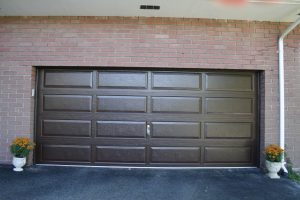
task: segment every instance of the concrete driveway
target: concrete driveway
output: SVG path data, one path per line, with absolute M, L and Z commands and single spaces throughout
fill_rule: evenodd
M 11 167 L 2 167 L 0 169 L 0 199 L 7 200 L 13 199 L 32 200 L 120 200 L 224 200 L 296 200 L 300 199 L 300 186 L 285 178 L 278 180 L 272 180 L 267 177 L 258 169 L 204 169 L 182 170 L 144 169 L 115 169 L 72 167 L 54 167 L 36 166 L 28 168 L 22 173 L 13 172 Z

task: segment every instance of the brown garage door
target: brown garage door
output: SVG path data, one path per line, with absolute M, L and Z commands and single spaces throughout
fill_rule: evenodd
M 86 69 L 39 69 L 39 75 L 38 104 L 36 138 L 37 142 L 36 163 L 104 165 L 166 166 L 255 166 L 257 159 L 257 104 L 257 87 L 256 72 L 198 71 L 166 71 Z

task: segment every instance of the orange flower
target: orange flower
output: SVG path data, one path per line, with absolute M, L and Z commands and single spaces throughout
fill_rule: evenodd
M 29 152 L 34 149 L 35 144 L 32 142 L 31 142 L 29 138 L 21 137 L 16 137 L 12 142 L 11 147 L 10 145 L 10 150 L 13 155 L 17 157 L 24 157 L 28 156 Z
M 285 151 L 278 146 L 279 145 L 272 144 L 268 146 L 265 149 L 266 159 L 273 162 L 278 162 L 280 161 L 282 157 L 282 152 Z

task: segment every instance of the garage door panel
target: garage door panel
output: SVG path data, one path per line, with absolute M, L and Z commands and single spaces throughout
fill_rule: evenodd
M 106 72 L 102 71 L 98 73 L 98 87 L 103 88 L 147 88 L 147 73 L 145 72 L 126 72 L 114 71 Z
M 43 101 L 44 111 L 58 111 L 77 112 L 79 111 L 84 112 L 90 112 L 92 108 L 92 98 L 91 96 L 77 95 L 44 95 Z
M 147 143 L 151 146 L 157 146 L 170 147 L 175 146 L 186 147 L 193 146 L 191 147 L 198 146 L 249 146 L 253 144 L 253 141 L 248 139 L 231 139 L 233 138 L 227 139 L 220 139 L 216 138 L 203 140 L 202 138 L 196 139 L 198 138 L 175 138 L 177 139 L 171 138 L 150 138 L 149 142 Z
M 59 136 L 78 137 L 90 137 L 91 135 L 91 121 L 77 120 L 43 120 L 42 123 L 42 136 Z
M 206 98 L 206 110 L 208 114 L 212 113 L 233 114 L 252 114 L 253 112 L 253 100 L 250 98 L 223 98 L 219 97 L 221 98 Z
M 252 151 L 251 147 L 205 147 L 205 162 L 208 163 L 247 163 L 251 162 L 251 159 Z
M 135 96 L 98 96 L 97 99 L 97 111 L 100 112 L 146 112 L 147 110 L 147 97 Z
M 161 113 L 167 112 L 168 113 L 200 113 L 201 111 L 201 100 L 200 98 L 192 97 L 152 97 L 152 112 Z
M 152 122 L 152 133 L 151 137 L 156 138 L 200 138 L 201 127 L 200 123 L 186 122 Z
M 41 145 L 41 150 L 42 160 L 45 161 L 62 161 L 81 162 L 91 162 L 91 150 L 90 146 L 72 145 Z
M 151 162 L 156 163 L 199 163 L 200 161 L 200 148 L 196 147 L 151 147 Z
M 156 72 L 152 73 L 152 80 L 153 80 L 152 84 L 152 88 L 155 89 L 169 89 L 167 90 L 174 89 L 195 89 L 200 90 L 201 88 L 201 82 L 202 82 L 200 73 L 187 73 L 161 72 Z
M 145 138 L 146 136 L 146 122 L 141 122 L 121 121 L 98 121 L 97 124 L 97 137 L 113 137 L 132 138 Z
M 92 88 L 92 71 L 77 71 L 72 70 L 68 71 L 45 71 L 44 79 L 44 87 L 61 88 Z
M 145 163 L 146 161 L 146 152 L 145 147 L 128 147 L 108 146 L 97 146 L 96 149 L 96 162 L 115 162 L 120 163 L 118 162 L 133 163 Z
M 208 138 L 251 138 L 253 130 L 252 129 L 253 124 L 249 122 L 233 122 L 235 123 L 229 122 L 209 122 L 205 123 L 205 137 Z
M 253 91 L 253 78 L 252 74 L 246 74 L 248 75 L 240 74 L 233 74 L 213 73 L 210 73 L 206 74 L 206 90 L 211 91 L 217 90 L 224 91 Z

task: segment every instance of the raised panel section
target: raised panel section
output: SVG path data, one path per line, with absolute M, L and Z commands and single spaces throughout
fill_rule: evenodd
M 44 85 L 45 87 L 49 87 L 68 88 L 92 88 L 92 72 L 90 71 L 45 71 L 45 73 L 44 80 L 45 78 Z
M 153 73 L 152 74 L 152 87 L 155 89 L 201 89 L 201 74 L 199 73 L 183 73 L 163 72 L 155 72 Z
M 118 88 L 147 88 L 147 73 L 143 72 L 117 72 L 119 71 L 114 72 L 110 71 L 111 72 L 99 72 L 98 77 L 99 77 L 98 81 L 99 79 L 98 87 Z
M 75 95 L 44 95 L 44 110 L 47 111 L 91 111 L 92 98 L 91 96 Z
M 229 74 L 213 73 L 210 73 L 206 74 L 206 89 L 209 90 L 215 90 L 234 91 L 252 91 L 253 89 L 253 79 L 251 74 L 247 75 L 241 74 Z
M 206 109 L 208 114 L 213 113 L 232 114 L 252 114 L 253 110 L 253 103 L 251 98 L 206 98 Z
M 151 137 L 156 138 L 200 138 L 200 136 L 201 128 L 200 123 L 186 122 L 152 122 L 152 132 Z
M 67 162 L 65 161 L 76 162 L 90 162 L 91 160 L 91 151 L 90 146 L 72 145 L 41 145 L 42 156 L 42 160 L 45 161 L 62 161 Z
M 87 137 L 91 136 L 91 121 L 73 120 L 43 120 L 42 125 L 42 135 L 45 136 L 58 136 L 77 137 Z
M 223 122 L 225 123 L 219 122 L 214 123 L 212 122 L 208 122 L 210 123 L 205 123 L 205 134 L 206 138 L 251 138 L 252 134 L 252 123 L 235 123 Z
M 131 138 L 144 138 L 146 133 L 146 122 L 140 122 L 120 121 L 98 121 L 97 124 L 97 137 L 112 137 Z
M 151 147 L 151 162 L 156 163 L 199 163 L 200 161 L 200 148 L 196 147 Z
M 97 98 L 97 102 L 98 106 L 97 107 L 97 111 L 112 112 L 146 112 L 146 107 L 147 99 L 146 97 L 136 96 L 98 96 Z
M 152 97 L 152 112 L 156 112 L 181 113 L 200 113 L 201 111 L 201 99 L 196 97 Z
M 206 147 L 205 150 L 205 162 L 208 163 L 244 163 L 251 162 L 251 147 Z
M 145 161 L 145 147 L 127 147 L 109 146 L 97 146 L 96 151 L 96 161 L 99 162 L 115 162 L 134 163 L 144 163 Z

